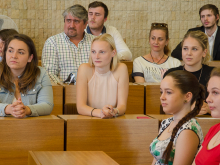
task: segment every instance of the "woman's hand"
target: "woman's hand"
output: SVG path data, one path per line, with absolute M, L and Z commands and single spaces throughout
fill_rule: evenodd
M 31 113 L 31 111 L 29 107 L 25 106 L 21 100 L 21 98 L 20 98 L 12 104 L 11 105 L 12 109 L 11 114 L 12 115 L 17 118 L 23 118 L 27 115 L 30 115 Z
M 102 109 L 100 115 L 101 118 L 111 118 L 115 116 L 115 113 L 112 105 L 105 105 Z

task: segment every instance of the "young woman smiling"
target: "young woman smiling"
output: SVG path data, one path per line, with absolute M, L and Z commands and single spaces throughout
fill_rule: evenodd
M 77 87 L 77 107 L 78 113 L 82 115 L 93 116 L 103 118 L 109 118 L 124 114 L 126 110 L 129 82 L 127 69 L 126 65 L 122 63 L 118 63 L 117 53 L 113 37 L 108 34 L 104 34 L 95 38 L 92 43 L 91 48 L 91 52 L 90 56 L 89 63 L 81 64 L 78 70 L 76 83 Z
M 168 44 L 169 40 L 168 25 L 164 23 L 152 23 L 150 32 L 149 37 L 149 42 L 151 49 L 150 53 L 146 55 L 136 58 L 133 63 L 133 73 L 132 75 L 137 83 L 150 82 L 161 82 L 164 72 L 171 68 L 176 67 L 181 65 L 181 63 L 178 59 L 168 56 L 169 52 L 170 52 Z
M 205 138 L 203 143 L 202 144 L 193 164 L 194 165 L 220 165 L 220 123 L 219 123 L 210 128 L 210 129 Z M 211 114 L 213 118 L 220 118 L 220 72 L 220 68 L 215 68 L 212 72 L 209 80 L 207 89 L 208 89 L 209 94 L 206 100 L 211 111 Z

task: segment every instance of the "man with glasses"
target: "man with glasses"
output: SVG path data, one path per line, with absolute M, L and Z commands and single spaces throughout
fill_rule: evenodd
M 95 2 L 90 3 L 88 7 L 88 25 L 85 30 L 87 33 L 92 34 L 95 36 L 98 36 L 102 34 L 107 33 L 111 35 L 114 39 L 118 56 L 120 60 L 132 60 L 132 55 L 129 49 L 125 43 L 121 35 L 115 27 L 111 26 L 105 26 L 104 24 L 107 20 L 108 13 L 108 9 L 106 5 L 102 2 L 98 1 L 93 1 Z
M 208 36 L 209 44 L 209 52 L 211 56 L 211 60 L 220 60 L 220 27 L 218 26 L 219 18 L 219 12 L 218 8 L 215 5 L 209 4 L 202 6 L 199 11 L 200 19 L 203 25 L 203 26 L 190 29 L 188 30 L 190 31 L 194 31 L 199 30 L 203 32 Z M 182 60 L 182 50 L 181 43 L 179 43 L 176 48 L 175 48 L 171 54 L 171 56 L 172 56 L 180 60 Z
M 68 8 L 63 12 L 64 22 L 64 32 L 58 34 L 47 39 L 44 46 L 42 54 L 42 66 L 46 69 L 51 81 L 57 84 L 62 84 L 64 80 L 66 80 L 72 73 L 76 74 L 79 66 L 83 63 L 87 63 L 89 58 L 90 53 L 91 43 L 94 37 L 93 35 L 88 34 L 84 32 L 88 21 L 88 13 L 84 7 L 80 5 L 75 5 Z

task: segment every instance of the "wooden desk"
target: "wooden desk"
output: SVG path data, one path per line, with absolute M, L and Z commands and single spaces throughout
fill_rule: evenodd
M 119 61 L 122 63 L 126 64 L 128 71 L 129 78 L 129 82 L 134 82 L 134 79 L 132 77 L 133 63 L 133 61 Z
M 133 85 L 131 82 L 129 85 L 129 91 L 127 103 L 127 108 L 125 113 L 128 114 L 144 114 L 144 94 L 145 92 L 144 85 Z
M 24 165 L 28 163 L 28 151 L 32 150 L 39 151 L 37 150 L 43 151 L 47 150 L 52 151 L 64 151 L 64 121 L 53 115 L 49 116 L 29 117 L 22 119 L 17 119 L 13 117 L 0 117 L 0 128 L 1 132 L 0 141 L 0 160 L 1 160 L 0 164 L 9 165 Z
M 77 115 L 58 115 L 65 120 L 66 128 L 66 132 L 65 136 L 66 142 L 66 151 L 103 151 L 121 165 L 151 165 L 153 158 L 149 151 L 149 146 L 158 133 L 158 127 L 159 121 L 156 119 L 137 119 L 137 116 L 146 116 L 142 114 L 138 115 L 139 114 L 133 115 L 131 114 L 122 116 L 112 119 L 102 119 L 94 117 L 85 116 Z
M 161 106 L 160 98 L 161 94 L 160 93 L 160 85 L 158 84 L 147 84 L 146 87 L 146 96 L 145 101 L 146 113 L 144 114 L 160 114 L 160 104 Z
M 196 118 L 196 119 L 200 125 L 202 129 L 204 138 L 205 136 L 208 132 L 210 128 L 216 124 L 220 123 L 220 119 L 214 119 L 210 116 L 206 115 L 198 115 Z M 167 118 L 172 117 L 172 115 L 163 115 L 151 114 L 146 115 L 155 119 L 158 119 L 160 122 L 161 124 L 161 121 Z
M 72 164 L 79 165 L 120 165 L 117 163 L 106 154 L 104 152 L 100 151 L 29 151 L 28 160 L 28 165 L 74 165 Z
M 209 66 L 216 67 L 220 67 L 220 61 L 210 61 L 209 64 Z
M 62 114 L 63 114 L 63 86 L 61 85 L 52 85 L 53 91 L 53 99 L 54 103 L 53 112 L 52 110 L 51 115 L 57 115 L 55 116 Z

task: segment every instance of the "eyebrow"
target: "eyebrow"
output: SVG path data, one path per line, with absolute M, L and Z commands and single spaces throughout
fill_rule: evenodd
M 216 89 L 219 90 L 220 90 L 219 88 L 215 87 L 213 87 L 212 90 Z
M 24 49 L 19 49 L 17 50 L 21 50 L 26 51 Z M 14 49 L 13 47 L 9 47 L 9 48 Z

